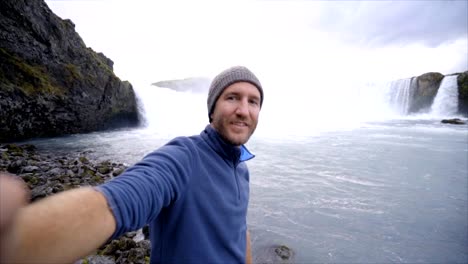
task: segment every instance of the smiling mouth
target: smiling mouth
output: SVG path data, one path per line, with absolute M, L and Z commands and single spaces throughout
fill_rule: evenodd
M 231 124 L 238 127 L 248 127 L 248 124 L 244 122 L 232 122 Z

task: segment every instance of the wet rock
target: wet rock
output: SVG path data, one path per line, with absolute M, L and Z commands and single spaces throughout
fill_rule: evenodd
M 112 174 L 114 176 L 118 176 L 122 173 L 123 173 L 125 169 L 123 168 L 119 168 L 115 170 L 114 170 Z
M 89 162 L 89 161 L 86 157 L 82 156 L 80 158 L 79 156 L 79 161 L 84 164 L 88 164 Z
M 0 171 L 7 171 L 14 173 L 24 181 L 31 190 L 31 201 L 35 202 L 45 197 L 67 190 L 84 186 L 94 186 L 102 183 L 112 178 L 111 174 L 119 174 L 125 170 L 126 166 L 120 163 L 115 163 L 110 161 L 100 162 L 99 163 L 91 159 L 84 153 L 72 153 L 65 155 L 55 156 L 51 153 L 39 153 L 33 145 L 18 145 L 14 144 L 4 145 L 0 144 L 0 152 L 1 156 L 0 165 Z M 139 263 L 149 263 L 150 248 L 150 242 L 139 232 L 130 232 L 117 239 L 110 242 L 101 247 L 99 254 L 89 256 L 74 263 L 90 264 Z M 135 242 L 137 236 L 142 236 Z
M 63 170 L 60 168 L 55 168 L 51 169 L 48 173 L 50 175 L 59 175 L 63 173 Z
M 114 259 L 112 257 L 106 256 L 97 255 L 93 255 L 80 260 L 75 262 L 74 264 L 114 264 L 116 263 Z
M 275 263 L 284 264 L 294 263 L 294 251 L 286 245 L 272 245 L 270 246 L 266 246 L 259 249 L 255 252 L 253 252 L 253 258 L 254 256 L 253 263 L 271 264 Z
M 35 172 L 39 170 L 39 167 L 35 166 L 27 166 L 23 168 L 22 169 L 21 171 L 25 173 L 34 172 Z
M 105 162 L 101 162 L 97 167 L 97 171 L 102 174 L 107 174 L 111 172 L 112 170 L 112 164 L 108 161 L 103 161 Z
M 24 160 L 18 160 L 13 162 L 12 162 L 7 165 L 7 170 L 8 172 L 16 174 L 16 173 L 20 172 L 21 168 L 27 164 Z
M 280 257 L 283 260 L 288 260 L 292 257 L 292 253 L 291 249 L 286 246 L 282 245 L 280 246 L 278 246 L 275 250 L 276 255 Z
M 83 153 L 73 153 L 66 155 L 61 154 L 57 157 L 50 153 L 37 153 L 35 145 L 0 144 L 0 153 L 2 158 L 0 161 L 0 171 L 7 171 L 15 174 L 22 178 L 27 184 L 31 190 L 32 199 L 36 200 L 61 191 L 81 186 L 92 186 L 100 184 L 112 178 L 109 174 L 113 171 L 118 170 L 124 170 L 125 167 L 109 161 L 98 163 L 91 160 Z M 103 174 L 98 171 L 107 172 L 107 174 Z M 21 155 L 16 154 L 21 153 Z
M 443 119 L 441 122 L 441 123 L 448 124 L 463 125 L 467 123 L 462 120 L 458 118 L 454 118 L 452 119 Z
M 38 199 L 43 198 L 51 194 L 53 189 L 49 186 L 43 185 L 39 186 L 38 186 L 32 189 L 31 194 L 31 201 L 34 201 Z M 30 184 L 29 187 L 31 187 Z

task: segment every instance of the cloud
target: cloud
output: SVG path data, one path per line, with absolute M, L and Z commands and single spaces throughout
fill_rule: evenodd
M 316 25 L 322 30 L 327 31 L 332 35 L 350 44 L 361 45 L 371 47 L 391 45 L 405 45 L 415 43 L 419 43 L 429 47 L 436 47 L 442 44 L 452 42 L 462 38 L 467 39 L 468 25 L 468 1 L 374 1 L 352 2 L 337 2 L 327 3 L 321 6 L 322 9 Z

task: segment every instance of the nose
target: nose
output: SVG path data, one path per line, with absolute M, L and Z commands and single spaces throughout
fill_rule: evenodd
M 247 116 L 249 112 L 249 106 L 247 100 L 240 100 L 237 106 L 236 110 L 236 114 L 244 116 Z

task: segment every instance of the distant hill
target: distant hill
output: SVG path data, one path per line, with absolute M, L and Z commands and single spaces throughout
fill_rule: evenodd
M 207 78 L 199 77 L 196 77 L 192 78 L 188 78 L 175 80 L 171 80 L 161 81 L 154 83 L 151 84 L 153 85 L 162 88 L 166 88 L 181 92 L 186 92 L 188 91 L 196 93 L 207 93 L 208 90 L 211 82 L 211 80 Z

